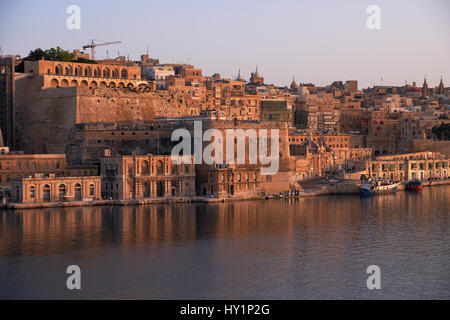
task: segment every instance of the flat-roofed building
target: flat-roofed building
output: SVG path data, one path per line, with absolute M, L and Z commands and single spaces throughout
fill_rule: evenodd
M 102 187 L 102 193 L 104 197 L 109 198 L 123 200 L 135 200 L 149 198 L 157 198 L 186 197 L 195 196 L 195 171 L 192 156 L 190 164 L 180 163 L 175 163 L 171 155 L 155 155 L 149 154 L 147 155 L 113 156 L 102 158 L 101 165 Z
M 101 199 L 101 181 L 99 176 L 69 177 L 57 177 L 53 175 L 45 176 L 41 174 L 36 174 L 32 177 L 26 178 L 15 178 L 11 180 L 11 194 L 10 201 L 17 203 L 31 204 L 38 203 L 80 201 L 89 201 Z

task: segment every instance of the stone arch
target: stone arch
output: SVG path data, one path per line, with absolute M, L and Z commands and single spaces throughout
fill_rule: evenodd
M 82 68 L 80 66 L 76 66 L 75 69 L 75 76 L 82 76 Z
M 88 87 L 89 85 L 87 81 L 86 80 L 82 80 L 81 82 L 81 86 L 84 87 Z
M 134 87 L 133 83 L 128 83 L 127 86 L 129 88 L 133 88 Z
M 85 68 L 84 73 L 85 76 L 90 77 L 92 76 L 92 71 L 91 66 L 90 68 L 89 66 Z
M 72 75 L 73 73 L 72 66 L 69 65 L 65 67 L 65 75 Z
M 98 77 L 97 78 L 101 77 L 101 72 L 100 68 L 96 68 L 94 71 L 94 77 Z
M 128 73 L 126 69 L 122 69 L 121 72 L 121 78 L 123 79 L 127 79 L 128 77 Z
M 106 87 L 107 87 L 107 83 L 105 81 L 101 81 L 99 87 L 103 87 L 101 88 Z
M 57 65 L 55 68 L 55 74 L 58 75 L 62 75 L 62 67 L 61 65 Z
M 58 87 L 59 85 L 59 83 L 57 79 L 52 79 L 51 82 L 51 87 L 54 88 Z
M 146 84 L 142 83 L 143 84 L 139 84 L 138 87 L 141 88 L 145 88 L 146 86 Z
M 63 87 L 68 87 L 69 85 L 69 84 L 68 80 L 64 79 L 62 79 L 61 82 L 60 86 Z
M 70 84 L 71 87 L 76 86 L 78 86 L 78 81 L 74 79 L 74 80 L 71 81 Z
M 93 87 L 97 87 L 98 85 L 96 81 L 91 81 L 90 86 Z
M 115 82 L 110 82 L 108 86 L 112 88 L 115 88 L 116 86 Z
M 115 79 L 119 78 L 119 71 L 116 67 L 114 70 L 113 68 L 112 74 L 112 78 L 117 78 Z
M 110 78 L 110 69 L 106 67 L 107 68 L 103 69 L 103 77 L 108 78 Z
M 118 87 L 122 88 L 125 87 L 124 83 L 123 82 L 119 82 L 118 85 Z

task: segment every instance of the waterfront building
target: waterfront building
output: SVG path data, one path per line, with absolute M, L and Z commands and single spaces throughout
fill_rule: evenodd
M 211 164 L 199 164 L 195 166 L 196 174 L 196 191 L 198 195 L 211 195 L 216 198 L 225 198 L 230 197 L 264 195 L 283 192 L 290 189 L 291 185 L 295 182 L 291 173 L 287 122 L 265 121 L 205 121 L 203 124 L 203 130 L 212 129 L 217 129 L 222 133 L 223 141 L 223 146 L 227 146 L 227 138 L 234 139 L 235 149 L 235 158 L 237 155 L 237 146 L 238 140 L 244 142 L 245 148 L 245 161 L 241 164 L 235 163 L 226 164 L 225 149 L 223 153 L 224 158 L 221 164 L 217 163 Z M 261 174 L 262 167 L 267 167 L 270 165 L 262 165 L 259 159 L 256 164 L 252 164 L 249 159 L 250 145 L 250 137 L 254 132 L 255 136 L 254 144 L 258 146 L 261 138 L 267 145 L 267 150 L 271 152 L 270 140 L 271 136 L 271 129 L 278 129 L 279 141 L 278 169 L 276 173 L 265 175 Z M 235 135 L 228 137 L 226 133 L 229 130 L 234 130 Z M 267 136 L 262 138 L 259 131 L 266 130 Z M 239 133 L 239 129 L 244 131 Z M 208 144 L 204 142 L 204 147 Z
M 133 200 L 153 198 L 190 197 L 195 196 L 195 169 L 193 163 L 193 156 L 190 164 L 181 163 L 177 164 L 170 155 L 155 155 L 149 154 L 145 155 L 113 156 L 101 158 L 102 197 L 123 200 Z
M 3 187 L 9 186 L 13 178 L 29 177 L 37 173 L 47 174 L 52 174 L 57 177 L 63 177 L 66 173 L 68 174 L 66 162 L 66 154 L 25 154 L 17 152 L 12 152 L 7 154 L 0 154 L 0 186 Z
M 416 153 L 412 153 L 391 155 L 375 157 L 375 160 L 367 162 L 367 173 L 374 178 L 380 178 L 393 180 L 406 181 L 414 179 L 424 180 L 433 179 L 446 179 L 450 177 L 449 165 L 450 159 L 446 156 L 442 154 L 433 152 L 418 152 Z
M 101 199 L 101 181 L 99 176 L 67 177 L 57 177 L 53 174 L 48 175 L 36 174 L 32 177 L 11 179 L 11 196 L 10 200 L 15 203 L 32 204 L 36 204 L 54 202 L 91 201 Z

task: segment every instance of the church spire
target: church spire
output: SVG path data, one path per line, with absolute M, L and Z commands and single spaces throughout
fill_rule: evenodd
M 438 94 L 444 94 L 445 92 L 445 88 L 443 82 L 442 76 L 441 75 L 440 83 L 438 87 Z
M 426 80 L 426 76 L 425 75 L 424 82 L 422 88 L 422 96 L 425 96 L 423 97 L 429 96 L 429 90 L 428 85 Z
M 239 68 L 237 79 L 236 77 L 237 82 L 238 81 L 243 81 L 242 77 L 241 76 L 241 72 Z

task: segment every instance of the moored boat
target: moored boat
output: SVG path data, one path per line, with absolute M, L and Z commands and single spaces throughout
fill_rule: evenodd
M 422 185 L 420 180 L 415 179 L 410 181 L 405 185 L 405 189 L 409 191 L 413 191 L 418 192 L 422 190 Z
M 377 181 L 376 181 L 367 181 L 362 184 L 360 188 L 360 194 L 363 195 L 378 195 L 383 194 L 392 193 L 396 192 L 400 182 Z

